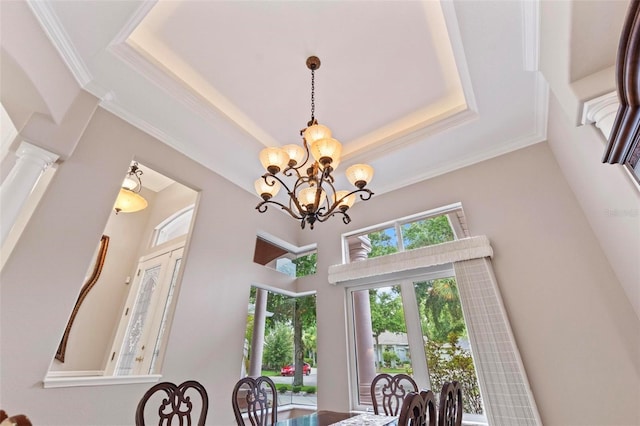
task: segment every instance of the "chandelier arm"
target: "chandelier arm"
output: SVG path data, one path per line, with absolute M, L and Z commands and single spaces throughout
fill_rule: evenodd
M 357 189 L 350 192 L 338 200 L 337 200 L 332 204 L 330 209 L 322 217 L 328 217 L 336 213 L 341 213 L 347 215 L 342 210 L 335 211 L 338 207 L 341 201 L 350 196 L 355 194 L 360 193 L 360 198 L 364 201 L 369 200 L 374 193 L 366 187 L 361 189 Z
M 270 177 L 278 181 L 285 189 L 289 194 L 290 190 L 286 183 L 276 175 L 269 173 L 265 173 L 262 177 L 267 185 L 272 186 L 276 183 L 274 182 L 270 182 L 266 179 Z
M 284 210 L 296 219 L 303 219 L 304 221 L 304 216 L 300 216 L 296 214 L 293 210 L 279 202 L 271 200 L 267 200 L 259 203 L 256 207 L 257 210 L 261 213 L 262 213 L 266 212 L 268 208 L 268 204 L 274 204 L 278 206 L 282 209 Z

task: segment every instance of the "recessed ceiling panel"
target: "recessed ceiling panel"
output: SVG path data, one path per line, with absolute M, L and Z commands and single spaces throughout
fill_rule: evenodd
M 383 139 L 432 124 L 436 118 L 445 118 L 466 108 L 464 96 L 442 10 L 437 2 L 226 2 L 159 1 L 129 37 L 129 44 L 203 98 L 237 124 L 266 145 L 280 145 L 299 141 L 298 131 L 306 126 L 311 114 L 311 74 L 304 64 L 309 55 L 318 55 L 323 63 L 315 76 L 315 115 L 318 120 L 334 129 L 334 136 L 345 144 L 345 152 L 362 149 Z

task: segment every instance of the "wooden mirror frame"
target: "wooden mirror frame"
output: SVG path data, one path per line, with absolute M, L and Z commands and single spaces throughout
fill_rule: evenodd
M 603 162 L 614 164 L 621 164 L 632 169 L 632 173 L 638 179 L 633 170 L 640 158 L 640 0 L 631 0 L 619 42 L 616 67 L 617 90 L 620 104 L 605 153 Z
M 81 289 L 80 293 L 72 311 L 71 315 L 67 324 L 61 341 L 55 355 L 55 359 L 56 359 L 63 363 L 65 359 L 66 348 L 71 328 L 82 303 L 90 291 L 96 283 L 102 271 L 107 252 L 109 241 L 109 236 L 105 235 L 102 235 L 98 249 L 97 255 L 94 263 L 92 272 L 91 274 Z

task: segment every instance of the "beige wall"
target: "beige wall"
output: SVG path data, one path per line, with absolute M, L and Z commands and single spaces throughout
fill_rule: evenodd
M 488 235 L 495 252 L 493 263 L 504 301 L 541 416 L 545 425 L 627 425 L 640 423 L 637 401 L 640 397 L 639 323 L 587 220 L 546 143 L 541 143 L 374 199 L 353 208 L 351 226 L 345 227 L 339 221 L 323 224 L 322 232 L 307 235 L 309 239 L 318 238 L 319 271 L 325 271 L 328 265 L 341 262 L 339 233 L 461 201 L 472 235 Z M 300 289 L 318 289 L 319 399 L 322 408 L 343 409 L 348 408 L 346 334 L 335 330 L 345 330 L 344 290 L 327 284 L 325 274 L 300 282 Z
M 550 99 L 549 143 L 564 173 L 605 253 L 635 310 L 636 314 L 640 319 L 640 231 L 640 189 L 629 174 L 619 165 L 601 164 L 606 142 L 601 132 L 593 125 L 573 126 L 554 95 Z
M 133 157 L 161 172 L 202 191 L 177 306 L 163 372 L 163 379 L 179 382 L 188 379 L 199 379 L 207 388 L 211 397 L 212 424 L 233 424 L 229 395 L 240 373 L 249 289 L 252 284 L 265 283 L 291 289 L 292 281 L 283 275 L 252 263 L 256 232 L 266 231 L 288 241 L 295 241 L 295 228 L 282 214 L 258 215 L 254 208 L 258 199 L 103 110 L 98 110 L 73 155 L 62 163 L 1 273 L 0 316 L 2 343 L 0 350 L 0 405 L 9 412 L 26 412 L 36 425 L 132 425 L 136 403 L 148 384 L 57 389 L 43 389 L 41 383 L 51 362 L 96 244 L 102 234 L 122 179 L 122 174 Z

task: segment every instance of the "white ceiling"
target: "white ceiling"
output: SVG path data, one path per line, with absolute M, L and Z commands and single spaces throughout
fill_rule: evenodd
M 310 118 L 310 72 L 304 64 L 308 55 L 319 55 L 323 65 L 316 73 L 316 119 L 329 127 L 344 146 L 341 169 L 356 162 L 368 162 L 377 170 L 370 189 L 379 194 L 546 139 L 546 86 L 537 71 L 537 2 L 501 1 L 496 2 L 376 1 L 147 1 L 37 1 L 29 4 L 82 87 L 102 99 L 102 106 L 253 193 L 253 181 L 263 173 L 257 156 L 262 147 L 300 142 L 299 132 Z

